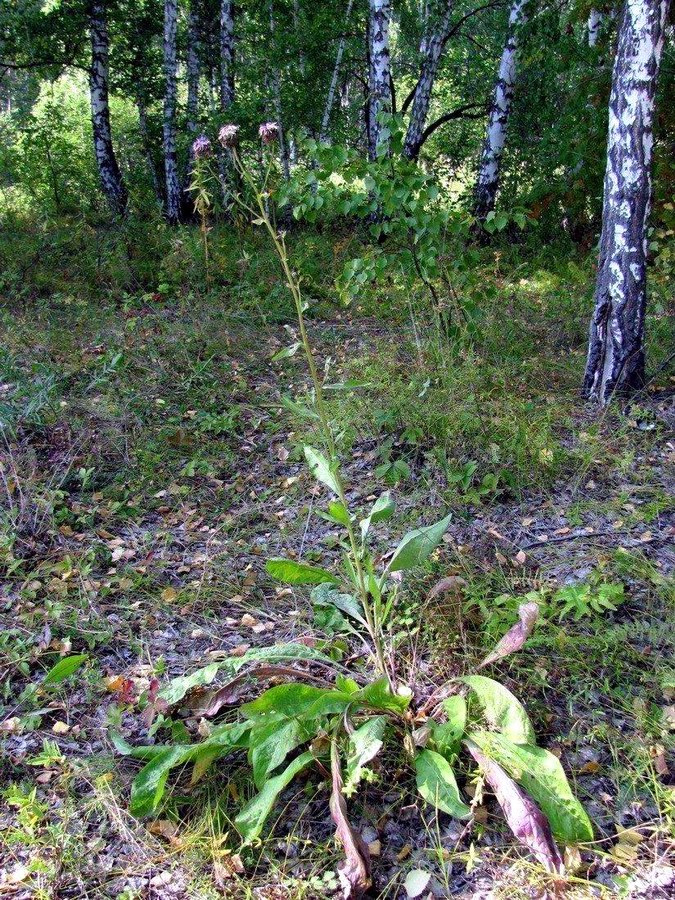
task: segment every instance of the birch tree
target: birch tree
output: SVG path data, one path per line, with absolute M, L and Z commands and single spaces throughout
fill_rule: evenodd
M 328 132 L 331 114 L 334 103 L 339 74 L 346 43 L 346 33 L 343 32 L 339 40 L 336 54 L 336 58 L 330 83 L 321 123 L 319 138 L 320 142 L 326 142 L 328 138 Z M 353 5 L 353 0 L 348 0 L 345 18 L 345 29 L 350 17 Z
M 199 94 L 200 68 L 200 18 L 197 6 L 197 0 L 191 0 L 188 18 L 187 49 L 187 63 L 186 67 L 187 81 L 186 127 L 189 137 L 189 150 L 184 182 L 187 185 L 193 164 L 193 157 L 192 144 L 198 133 Z
M 587 34 L 589 47 L 595 47 L 597 44 L 602 24 L 603 14 L 595 8 L 590 11 L 587 23 Z
M 391 80 L 389 38 L 389 28 L 391 16 L 391 0 L 369 0 L 369 26 L 368 30 L 369 50 L 369 131 L 368 138 L 369 156 L 372 161 L 382 152 L 388 152 L 389 141 L 383 137 L 380 114 L 391 110 Z
M 422 58 L 420 75 L 414 94 L 412 109 L 404 143 L 403 154 L 409 159 L 416 159 L 421 146 L 434 84 L 443 50 L 450 32 L 450 20 L 455 0 L 444 0 L 436 27 L 429 33 L 426 28 L 420 47 Z
M 499 187 L 501 161 L 506 140 L 506 135 L 512 104 L 516 73 L 519 30 L 526 19 L 526 7 L 528 0 L 514 0 L 509 15 L 507 38 L 502 54 L 488 119 L 488 124 L 480 161 L 474 197 L 474 215 L 478 221 L 483 221 L 494 208 Z
M 225 113 L 234 101 L 235 95 L 234 61 L 235 51 L 235 23 L 234 4 L 233 0 L 221 0 L 219 30 L 220 56 L 220 102 L 221 112 Z
M 94 149 L 101 187 L 112 212 L 117 215 L 124 214 L 127 206 L 128 196 L 113 147 L 109 103 L 109 42 L 107 18 L 106 0 L 92 0 L 89 9 L 89 26 L 91 49 L 91 64 L 89 72 L 89 80 Z
M 163 36 L 164 70 L 163 141 L 166 194 L 166 214 L 168 221 L 174 224 L 181 221 L 182 199 L 177 160 L 176 131 L 177 84 L 177 30 L 178 0 L 164 0 L 164 31 Z
M 626 0 L 613 71 L 609 110 L 607 157 L 604 185 L 602 226 L 594 311 L 591 322 L 583 392 L 586 397 L 605 406 L 614 392 L 627 392 L 643 385 L 645 372 L 644 327 L 646 299 L 647 226 L 651 197 L 651 165 L 653 138 L 654 99 L 670 0 Z

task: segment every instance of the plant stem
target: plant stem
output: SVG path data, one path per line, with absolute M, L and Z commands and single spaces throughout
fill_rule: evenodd
M 307 332 L 299 277 L 291 269 L 283 233 L 278 233 L 271 221 L 266 207 L 264 190 L 269 178 L 269 172 L 265 175 L 263 191 L 258 190 L 257 186 L 241 162 L 238 153 L 235 148 L 232 152 L 234 162 L 242 177 L 252 188 L 258 209 L 257 216 L 267 230 L 282 268 L 285 280 L 294 300 L 301 339 L 314 389 L 315 408 L 319 418 L 331 461 L 337 462 L 338 458 L 334 437 L 324 399 L 322 379 L 320 379 L 311 343 Z M 394 680 L 387 666 L 378 625 L 371 605 L 359 548 L 352 522 L 349 516 L 346 527 L 360 594 L 369 633 L 373 642 L 378 667 L 381 673 L 387 677 L 391 690 L 395 690 Z M 348 509 L 344 485 L 337 465 L 333 473 L 339 499 L 344 508 Z

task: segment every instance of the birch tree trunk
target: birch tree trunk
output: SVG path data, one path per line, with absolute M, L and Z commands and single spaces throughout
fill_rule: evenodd
M 189 182 L 194 160 L 192 145 L 198 131 L 200 64 L 199 50 L 200 46 L 200 17 L 197 9 L 196 0 L 191 0 L 188 21 L 187 50 L 187 93 L 186 116 L 186 127 L 189 137 L 189 144 L 188 159 L 184 179 L 184 185 L 186 188 Z M 183 190 L 182 197 L 186 196 Z
M 176 132 L 177 82 L 177 24 L 178 0 L 164 0 L 164 32 L 163 39 L 165 87 L 163 117 L 163 139 L 166 194 L 166 214 L 168 221 L 174 224 L 181 221 L 182 200 L 177 161 Z
M 588 43 L 589 47 L 595 47 L 597 44 L 603 18 L 603 14 L 599 11 L 595 9 L 591 9 L 587 23 L 587 29 Z
M 645 372 L 644 327 L 646 300 L 647 226 L 651 199 L 651 163 L 653 139 L 654 99 L 670 0 L 626 0 L 614 66 L 609 107 L 607 161 L 604 185 L 602 232 L 595 295 L 595 308 L 591 322 L 583 394 L 605 406 L 614 392 L 626 393 L 643 385 Z
M 507 38 L 502 55 L 488 120 L 488 125 L 480 162 L 474 197 L 474 215 L 479 222 L 483 222 L 494 208 L 499 187 L 501 161 L 505 144 L 516 76 L 516 63 L 519 29 L 526 19 L 525 7 L 528 0 L 515 0 L 510 11 Z
M 235 27 L 234 4 L 233 0 L 221 0 L 220 13 L 220 100 L 221 112 L 225 113 L 234 101 L 235 95 L 234 62 L 235 48 Z
M 114 151 L 110 120 L 109 97 L 109 41 L 107 19 L 106 0 L 92 0 L 89 12 L 89 24 L 92 59 L 89 76 L 91 111 L 95 156 L 102 189 L 111 210 L 116 215 L 123 215 L 126 211 L 128 196 Z
M 344 32 L 339 39 L 335 62 L 322 119 L 319 137 L 320 142 L 326 142 L 328 137 L 328 132 L 332 110 L 334 103 L 340 69 L 346 43 L 346 35 Z M 348 0 L 345 18 L 345 28 L 351 14 L 353 4 L 353 0 Z
M 388 153 L 389 141 L 382 136 L 382 127 L 379 117 L 381 113 L 391 109 L 391 84 L 389 38 L 389 25 L 391 17 L 391 0 L 369 0 L 369 55 L 370 59 L 369 72 L 369 156 L 372 161 L 383 153 Z
M 423 58 L 419 80 L 415 91 L 412 109 L 403 149 L 403 155 L 410 159 L 417 159 L 422 142 L 422 137 L 426 123 L 433 88 L 443 50 L 448 37 L 454 0 L 446 0 L 437 27 L 430 35 L 426 29 L 420 45 L 420 52 Z

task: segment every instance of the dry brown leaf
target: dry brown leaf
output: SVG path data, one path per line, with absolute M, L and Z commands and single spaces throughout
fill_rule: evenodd
M 426 598 L 430 600 L 442 594 L 452 592 L 456 593 L 462 591 L 466 585 L 466 580 L 460 576 L 456 575 L 451 575 L 442 579 L 431 588 Z
M 527 559 L 527 555 L 523 550 L 519 550 L 517 554 L 516 554 L 514 558 L 514 562 L 519 565 L 524 565 Z
M 344 900 L 360 897 L 371 887 L 370 858 L 368 847 L 359 834 L 351 826 L 347 818 L 346 802 L 342 792 L 343 784 L 337 742 L 333 739 L 331 751 L 332 791 L 330 801 L 331 816 L 336 826 L 336 836 L 342 844 L 345 854 L 345 860 L 338 865 L 338 873 Z
M 520 621 L 509 630 L 500 640 L 492 653 L 487 656 L 478 667 L 480 669 L 501 659 L 521 649 L 532 630 L 537 619 L 539 610 L 538 604 L 534 602 L 519 605 L 518 613 Z
M 54 734 L 61 735 L 68 733 L 70 730 L 70 726 L 66 722 L 60 721 L 56 721 L 52 727 L 52 731 Z

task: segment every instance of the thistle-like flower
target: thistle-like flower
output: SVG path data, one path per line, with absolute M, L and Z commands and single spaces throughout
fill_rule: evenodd
M 200 135 L 193 143 L 192 148 L 193 154 L 196 159 L 199 159 L 211 157 L 213 153 L 212 145 L 210 139 L 204 135 Z
M 223 148 L 228 149 L 238 146 L 240 126 L 233 124 L 226 124 L 221 127 L 218 133 L 218 139 Z
M 259 136 L 264 144 L 271 144 L 278 139 L 279 133 L 279 125 L 275 122 L 265 122 L 260 125 L 259 130 Z

